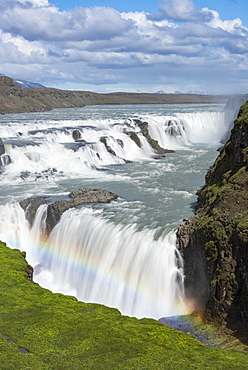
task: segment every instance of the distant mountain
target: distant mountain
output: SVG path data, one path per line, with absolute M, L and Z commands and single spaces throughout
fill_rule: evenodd
M 40 85 L 42 84 L 30 82 L 25 80 L 13 79 L 14 83 L 20 85 L 23 89 L 32 88 L 37 88 L 46 87 L 42 85 Z M 0 76 L 5 76 L 4 74 L 0 74 Z
M 189 91 L 185 93 L 186 92 L 176 91 L 175 90 L 174 94 L 188 94 L 203 95 L 209 95 L 209 93 L 208 92 L 200 91 Z M 168 94 L 162 90 L 160 90 L 155 93 L 157 94 Z
M 208 92 L 200 91 L 189 91 L 186 93 L 179 91 L 175 91 L 175 94 L 189 94 L 204 95 L 209 95 L 209 94 Z
M 23 80 L 18 80 L 14 79 L 14 83 L 19 85 L 23 88 L 25 89 L 30 88 L 37 88 L 46 87 L 38 83 L 35 83 Z
M 167 94 L 162 90 L 160 90 L 155 93 L 157 94 Z

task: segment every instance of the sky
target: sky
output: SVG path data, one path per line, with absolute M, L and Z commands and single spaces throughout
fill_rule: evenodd
M 63 89 L 86 90 L 104 93 L 119 91 L 134 92 L 156 92 L 162 89 L 165 93 L 196 91 L 213 94 L 248 93 L 248 0 L 125 0 L 0 0 L 0 73 L 18 79 L 41 83 L 46 86 Z

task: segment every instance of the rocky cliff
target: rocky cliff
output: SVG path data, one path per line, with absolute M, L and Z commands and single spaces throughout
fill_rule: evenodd
M 205 186 L 198 193 L 198 199 L 195 216 L 190 219 L 185 220 L 184 224 L 179 227 L 178 234 L 178 244 L 185 261 L 186 289 L 186 294 L 189 299 L 194 301 L 195 309 L 203 312 L 206 319 L 219 324 L 223 324 L 247 337 L 248 317 L 248 102 L 241 107 L 230 136 L 230 138 L 222 149 L 211 170 L 207 173 Z

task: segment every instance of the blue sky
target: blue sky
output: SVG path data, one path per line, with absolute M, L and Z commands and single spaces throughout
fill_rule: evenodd
M 162 0 L 158 1 L 84 0 L 0 0 L 0 73 L 16 78 L 40 83 L 49 86 L 65 89 L 87 90 L 101 92 L 125 91 L 130 92 L 155 92 L 162 89 L 166 92 L 183 91 L 202 91 L 215 94 L 248 93 L 248 0 Z
M 156 12 L 158 8 L 158 4 L 162 1 L 142 0 L 98 0 L 54 0 L 53 3 L 62 10 L 71 9 L 81 6 L 82 7 L 87 7 L 102 6 L 111 7 L 121 12 L 138 11 L 144 11 L 150 13 Z M 213 9 L 219 12 L 222 19 L 231 19 L 239 17 L 243 20 L 244 25 L 248 26 L 248 0 L 195 0 L 194 2 L 197 9 L 200 9 L 206 7 Z

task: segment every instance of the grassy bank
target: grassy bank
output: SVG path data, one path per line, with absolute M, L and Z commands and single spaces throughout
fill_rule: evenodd
M 0 278 L 1 282 L 0 303 L 0 366 L 1 370 L 18 369 L 68 369 L 72 370 L 79 369 L 153 369 L 248 369 L 248 355 L 243 352 L 206 347 L 187 334 L 181 333 L 160 324 L 156 320 L 146 319 L 139 320 L 134 318 L 121 316 L 118 310 L 95 304 L 78 302 L 75 298 L 52 293 L 32 282 L 27 280 L 27 264 L 23 254 L 16 250 L 10 250 L 4 244 L 0 242 Z

